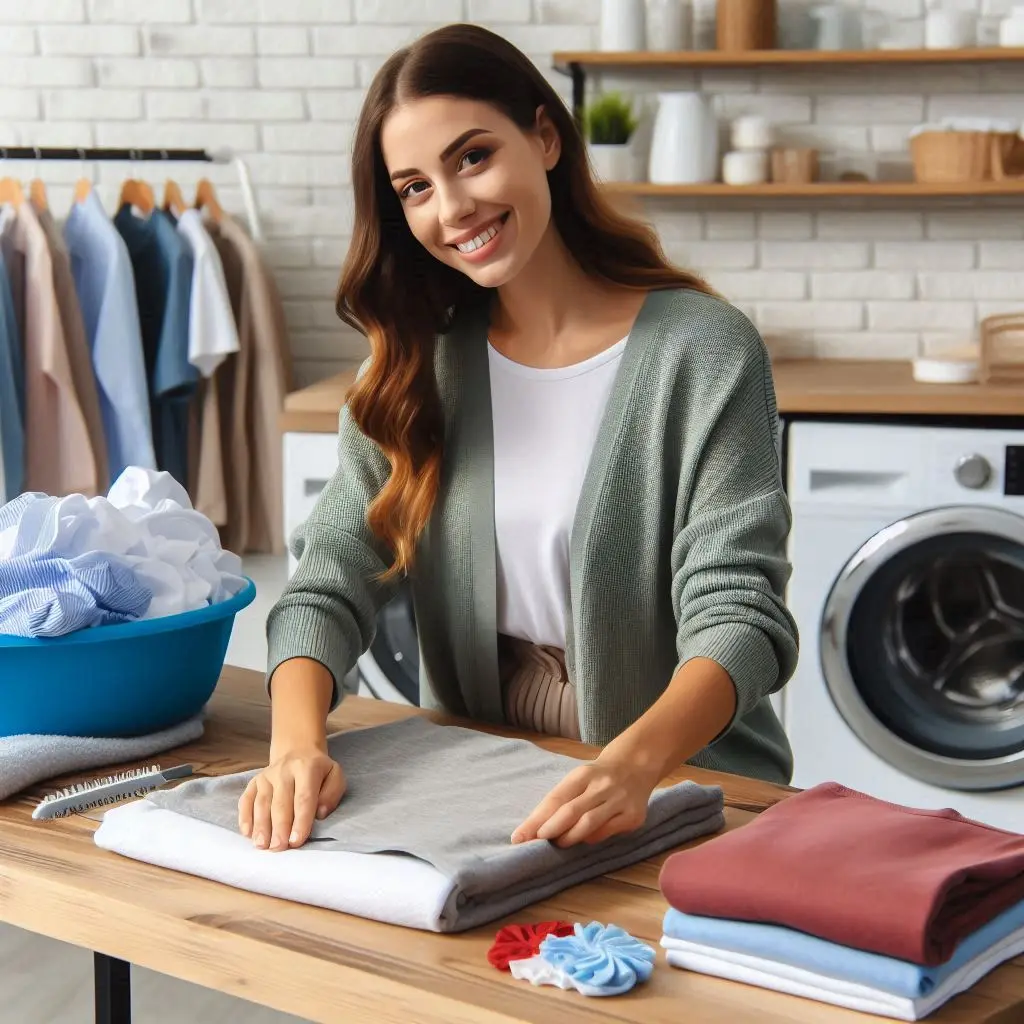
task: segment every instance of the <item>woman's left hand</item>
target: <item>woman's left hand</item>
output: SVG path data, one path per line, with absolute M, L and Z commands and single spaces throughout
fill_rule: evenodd
M 657 780 L 627 762 L 599 756 L 596 760 L 575 769 L 549 793 L 512 835 L 513 843 L 542 839 L 550 840 L 560 847 L 566 847 L 582 842 L 595 843 L 617 834 L 630 832 L 640 827 L 646 820 L 648 802 Z

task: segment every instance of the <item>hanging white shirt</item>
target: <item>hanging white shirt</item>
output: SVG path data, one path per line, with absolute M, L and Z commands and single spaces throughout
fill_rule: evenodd
M 514 362 L 488 345 L 494 441 L 494 491 L 497 570 L 497 623 L 499 632 L 535 643 L 565 648 L 565 616 L 569 595 L 569 541 L 577 504 L 599 427 L 627 339 L 582 362 L 561 368 L 535 368 Z
M 178 230 L 190 245 L 194 260 L 190 297 L 188 339 L 188 361 L 206 377 L 210 377 L 226 356 L 239 351 L 239 339 L 220 257 L 212 240 L 203 225 L 201 216 L 196 209 L 188 209 L 182 212 L 177 224 Z

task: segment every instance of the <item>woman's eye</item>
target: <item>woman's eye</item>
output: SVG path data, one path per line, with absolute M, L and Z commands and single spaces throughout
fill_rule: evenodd
M 414 181 L 405 187 L 399 194 L 401 199 L 409 198 L 416 194 L 418 194 L 416 190 L 417 186 L 423 186 L 424 190 L 427 186 L 427 183 L 422 181 Z
M 459 169 L 462 170 L 464 165 L 475 166 L 487 159 L 491 155 L 491 151 L 485 148 L 477 148 L 468 151 L 464 154 L 459 163 Z

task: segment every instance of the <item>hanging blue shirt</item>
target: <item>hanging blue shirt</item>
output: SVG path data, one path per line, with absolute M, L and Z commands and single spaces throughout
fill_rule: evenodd
M 15 316 L 13 298 L 3 261 L 0 259 L 0 450 L 3 472 L 0 476 L 0 504 L 17 496 L 23 488 L 25 447 L 24 426 L 25 399 L 24 394 L 24 364 L 22 343 Z
M 112 483 L 128 465 L 156 469 L 148 392 L 137 301 L 130 257 L 123 239 L 108 218 L 96 194 L 92 190 L 85 199 L 72 207 L 64 228 L 74 279 L 96 376 Z
M 187 487 L 189 409 L 199 377 L 198 371 L 188 361 L 188 333 L 193 257 L 187 242 L 176 229 L 169 215 L 158 209 L 146 218 L 136 216 L 126 204 L 115 214 L 114 223 L 124 240 L 132 259 L 152 413 L 153 435 L 158 469 L 166 471 Z

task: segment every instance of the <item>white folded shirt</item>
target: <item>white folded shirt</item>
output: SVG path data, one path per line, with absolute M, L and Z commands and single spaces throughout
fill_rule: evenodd
M 926 1017 L 956 995 L 967 990 L 1001 963 L 1024 952 L 1024 929 L 1020 929 L 994 945 L 982 955 L 951 974 L 928 995 L 917 998 L 898 996 L 880 989 L 832 977 L 769 959 L 663 936 L 660 943 L 667 951 L 667 960 L 673 966 L 878 1015 L 911 1021 Z
M 310 846 L 273 852 L 255 847 L 250 839 L 222 827 L 159 808 L 144 799 L 107 810 L 94 842 L 101 848 L 159 866 L 210 879 L 245 890 L 413 928 L 436 931 L 455 883 L 423 860 L 400 854 L 364 854 L 319 850 Z

